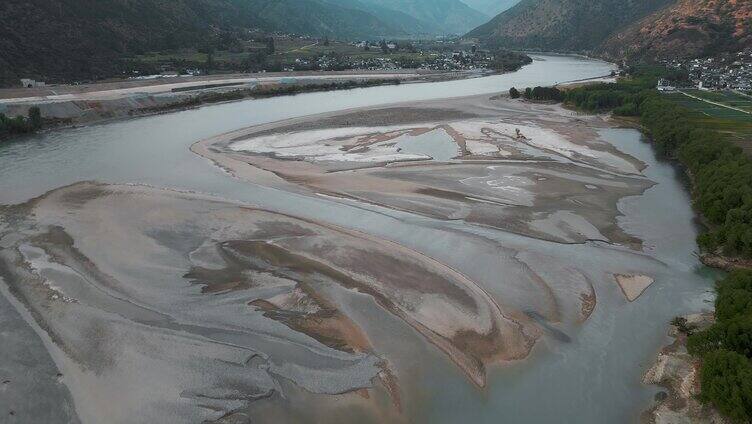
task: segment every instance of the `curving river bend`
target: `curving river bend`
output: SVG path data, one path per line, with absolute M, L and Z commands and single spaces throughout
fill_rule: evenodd
M 435 259 L 475 281 L 502 304 L 525 304 L 525 292 L 511 292 L 502 280 L 516 276 L 503 259 L 502 249 L 551 259 L 556 265 L 541 264 L 540 273 L 553 281 L 567 278 L 561 272 L 569 262 L 593 282 L 598 302 L 589 318 L 575 329 L 566 327 L 545 331 L 527 359 L 498 367 L 489 367 L 485 388 L 479 389 L 456 367 L 449 366 L 443 354 L 426 343 L 407 349 L 402 342 L 415 336 L 397 320 L 361 320 L 364 331 L 379 344 L 379 352 L 387 356 L 400 376 L 403 415 L 411 422 L 498 422 L 521 423 L 560 422 L 634 422 L 650 403 L 656 389 L 642 385 L 639 378 L 665 340 L 666 323 L 674 316 L 704 308 L 711 297 L 712 273 L 701 267 L 694 254 L 696 230 L 689 197 L 675 168 L 658 160 L 636 130 L 609 128 L 600 129 L 599 137 L 647 166 L 641 173 L 654 184 L 642 194 L 620 199 L 618 223 L 623 232 L 642 241 L 642 250 L 635 252 L 597 242 L 561 243 L 455 220 L 444 220 L 388 208 L 314 196 L 237 179 L 189 149 L 197 141 L 245 127 L 322 113 L 402 102 L 411 102 L 498 93 L 513 87 L 546 85 L 606 75 L 612 68 L 608 63 L 566 56 L 537 56 L 533 64 L 511 74 L 457 81 L 369 88 L 342 92 L 317 93 L 208 106 L 192 110 L 47 133 L 27 140 L 0 145 L 0 205 L 20 204 L 56 188 L 84 181 L 136 184 L 208 194 L 315 221 L 332 224 L 394 242 Z M 87 399 L 67 391 L 64 376 L 58 376 L 45 333 L 4 286 L 0 318 L 9 331 L 0 334 L 0 370 L 14 377 L 0 400 L 13 408 L 18 422 L 65 422 L 76 419 L 76 412 Z M 605 275 L 612 270 L 643 270 L 656 280 L 637 301 L 628 302 Z M 362 316 L 376 315 L 374 304 L 354 298 Z M 330 416 L 332 421 L 352 422 L 354 415 Z M 125 419 L 123 415 L 113 415 L 113 422 Z M 31 392 L 44 394 L 30 399 Z

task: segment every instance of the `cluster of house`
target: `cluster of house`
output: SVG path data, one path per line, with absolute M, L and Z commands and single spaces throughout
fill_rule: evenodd
M 726 89 L 752 92 L 752 48 L 730 55 L 725 55 L 716 57 L 687 60 L 673 60 L 666 63 L 669 67 L 686 71 L 692 84 L 698 88 L 709 90 L 722 90 Z
M 323 55 L 314 59 L 319 70 L 342 69 L 384 70 L 403 69 L 421 69 L 443 71 L 486 69 L 494 58 L 490 52 L 474 48 L 470 50 L 441 51 L 430 49 L 404 49 L 398 44 L 394 42 L 386 42 L 376 43 L 365 41 L 350 43 L 356 47 L 373 51 L 382 51 L 384 46 L 389 53 L 398 53 L 403 51 L 418 54 L 402 55 L 387 55 L 368 58 L 358 57 L 350 57 L 339 55 Z M 296 65 L 303 67 L 312 64 L 310 59 L 296 59 Z

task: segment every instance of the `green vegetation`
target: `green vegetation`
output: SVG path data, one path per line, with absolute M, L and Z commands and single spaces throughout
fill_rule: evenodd
M 671 0 L 644 0 L 640 1 L 606 0 L 590 1 L 572 0 L 542 1 L 526 0 L 470 32 L 466 37 L 476 38 L 490 46 L 500 46 L 547 51 L 580 51 L 596 49 L 614 32 L 636 22 L 671 3 Z
M 695 90 L 684 90 L 690 95 L 714 102 L 752 112 L 752 97 L 730 91 L 715 92 L 711 91 Z
M 687 96 L 681 93 L 670 93 L 665 96 L 675 102 L 706 117 L 727 120 L 733 120 L 742 122 L 751 120 L 752 116 L 743 112 L 716 105 Z M 709 94 L 721 94 L 719 93 L 706 93 Z M 693 91 L 691 95 L 696 95 Z
M 670 93 L 663 96 L 675 103 L 680 105 L 687 109 L 692 113 L 694 121 L 700 126 L 707 129 L 712 130 L 721 134 L 730 141 L 743 149 L 748 155 L 752 156 L 752 115 L 719 106 L 713 105 L 703 101 L 691 98 L 680 93 Z
M 411 68 L 450 69 L 444 60 L 455 51 L 469 51 L 474 44 L 460 40 L 452 42 L 394 40 L 395 49 L 390 49 L 384 39 L 379 43 L 358 44 L 332 40 L 314 40 L 305 38 L 278 36 L 271 42 L 264 34 L 240 40 L 229 49 L 222 47 L 212 51 L 212 72 L 257 72 L 262 70 L 273 72 L 286 70 L 303 71 L 361 69 Z M 183 74 L 188 70 L 208 71 L 207 64 L 208 53 L 206 49 L 185 48 L 169 51 L 147 52 L 125 60 L 131 73 L 135 71 L 141 74 L 155 74 L 166 70 Z M 498 64 L 499 70 L 512 71 L 530 62 L 527 56 L 502 51 Z M 481 66 L 492 66 L 486 60 L 465 55 L 452 64 L 458 68 L 471 63 Z
M 516 99 L 520 98 L 521 95 L 519 91 L 514 87 L 511 87 L 509 91 L 510 96 L 512 99 Z
M 40 109 L 36 107 L 29 108 L 28 117 L 18 116 L 11 118 L 1 113 L 0 114 L 0 140 L 15 135 L 31 133 L 40 129 L 43 125 Z
M 139 58 L 150 52 L 176 52 L 189 49 L 191 57 L 187 59 L 185 66 L 198 61 L 203 65 L 211 52 L 213 64 L 224 63 L 218 54 L 249 56 L 245 44 L 252 39 L 261 39 L 262 49 L 268 56 L 284 48 L 269 42 L 268 35 L 274 33 L 308 36 L 318 38 L 349 40 L 382 37 L 409 39 L 416 35 L 437 35 L 446 33 L 446 26 L 412 17 L 413 12 L 425 12 L 427 7 L 437 13 L 427 13 L 426 18 L 450 19 L 452 28 L 469 28 L 481 23 L 481 15 L 457 0 L 427 0 L 413 11 L 400 7 L 401 0 L 381 8 L 370 4 L 376 1 L 328 0 L 96 0 L 33 0 L 5 0 L 0 3 L 0 15 L 4 19 L 0 29 L 0 86 L 17 86 L 20 78 L 32 78 L 50 83 L 94 80 L 118 76 L 161 72 L 160 67 L 148 68 L 149 61 L 140 62 Z
M 701 400 L 712 403 L 723 413 L 737 422 L 749 422 L 752 417 L 752 271 L 735 271 L 717 284 L 716 315 L 717 322 L 707 329 L 688 336 L 687 347 L 691 354 L 698 356 L 702 359 L 701 380 Z
M 532 58 L 525 54 L 504 50 L 497 50 L 494 54 L 494 60 L 490 63 L 489 67 L 494 70 L 501 72 L 512 72 L 518 70 L 524 66 L 532 63 Z
M 544 101 L 555 101 L 559 102 L 563 100 L 564 96 L 562 91 L 555 87 L 542 87 L 538 86 L 534 88 L 529 87 L 525 89 L 523 96 L 524 98 L 529 100 Z

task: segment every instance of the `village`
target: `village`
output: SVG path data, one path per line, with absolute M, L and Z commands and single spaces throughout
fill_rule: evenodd
M 685 60 L 672 60 L 663 62 L 669 68 L 686 72 L 688 84 L 697 89 L 714 91 L 723 90 L 731 90 L 749 94 L 752 93 L 752 48 L 735 53 L 713 57 Z M 658 88 L 662 91 L 670 91 L 673 85 L 664 81 Z

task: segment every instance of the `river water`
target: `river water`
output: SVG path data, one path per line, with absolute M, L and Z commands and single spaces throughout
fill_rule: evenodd
M 243 127 L 317 113 L 384 104 L 502 92 L 512 87 L 546 85 L 607 75 L 614 67 L 607 63 L 575 57 L 539 55 L 532 64 L 515 73 L 458 81 L 378 87 L 335 92 L 313 93 L 208 106 L 192 110 L 52 132 L 0 146 L 0 204 L 21 203 L 55 188 L 85 180 L 115 183 L 136 183 L 208 193 L 367 232 L 395 241 L 436 258 L 488 286 L 498 277 L 493 251 L 476 248 L 468 240 L 479 235 L 492 242 L 517 247 L 526 246 L 567 259 L 585 268 L 623 260 L 624 253 L 594 245 L 563 245 L 455 222 L 445 222 L 375 207 L 364 207 L 281 191 L 236 180 L 206 160 L 189 151 L 190 145 L 199 140 Z M 622 200 L 620 225 L 628 232 L 644 240 L 657 281 L 637 302 L 627 303 L 616 290 L 599 291 L 598 308 L 568 344 L 544 338 L 536 347 L 530 360 L 490 371 L 487 389 L 480 391 L 436 352 L 426 348 L 418 362 L 399 349 L 399 332 L 405 329 L 391 322 L 380 328 L 367 328 L 367 333 L 395 339 L 390 355 L 398 363 L 415 363 L 411 381 L 401 382 L 408 393 L 405 413 L 415 422 L 489 422 L 520 423 L 571 422 L 585 423 L 634 422 L 649 404 L 657 389 L 641 385 L 640 377 L 664 342 L 667 323 L 673 316 L 709 307 L 713 274 L 700 266 L 694 254 L 696 229 L 689 196 L 673 166 L 657 161 L 650 147 L 634 129 L 604 130 L 603 138 L 646 163 L 645 176 L 658 183 L 643 195 Z M 0 316 L 7 322 L 20 323 L 3 301 Z M 12 367 L 0 361 L 0 369 Z

